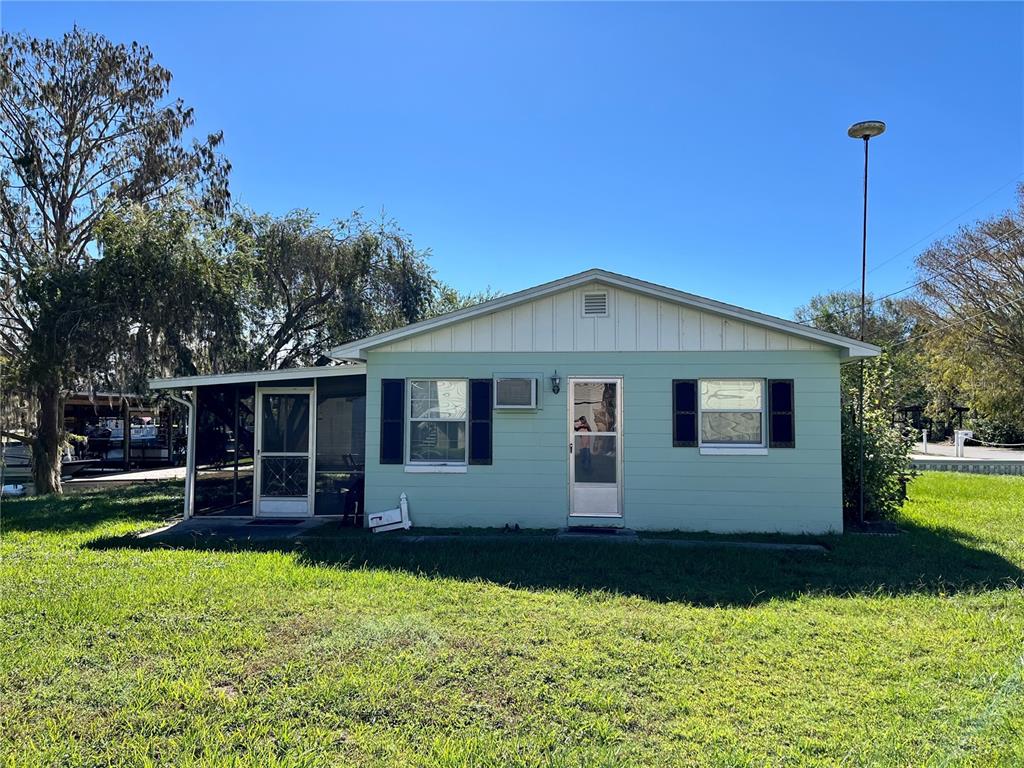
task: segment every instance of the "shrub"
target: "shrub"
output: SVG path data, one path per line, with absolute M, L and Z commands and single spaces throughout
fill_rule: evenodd
M 884 356 L 877 360 L 868 362 L 865 367 L 864 464 L 865 518 L 869 520 L 888 519 L 896 516 L 906 498 L 906 483 L 911 475 L 909 455 L 913 436 L 892 423 L 893 404 L 889 402 L 887 381 L 891 371 Z M 858 378 L 855 364 L 848 367 L 843 376 L 842 444 L 843 498 L 846 520 L 857 521 L 859 502 L 859 459 L 860 431 L 857 420 L 857 402 Z
M 977 439 L 996 443 L 1013 444 L 1024 443 L 1024 431 L 1020 428 L 1018 420 L 1004 418 L 1000 415 L 993 415 L 989 416 L 977 413 L 971 413 L 965 421 L 964 428 L 973 430 Z

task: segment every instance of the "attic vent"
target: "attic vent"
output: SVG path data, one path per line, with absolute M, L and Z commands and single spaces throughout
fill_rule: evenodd
M 582 313 L 584 317 L 601 317 L 608 316 L 608 296 L 607 292 L 586 292 L 583 297 L 583 309 Z

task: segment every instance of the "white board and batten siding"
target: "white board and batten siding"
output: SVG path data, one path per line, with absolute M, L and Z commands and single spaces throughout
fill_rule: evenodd
M 517 352 L 666 351 L 803 351 L 828 349 L 824 345 L 812 340 L 622 289 L 596 285 L 575 288 L 392 342 L 376 349 L 381 352 Z M 585 296 L 607 292 L 607 313 L 600 316 L 584 316 Z

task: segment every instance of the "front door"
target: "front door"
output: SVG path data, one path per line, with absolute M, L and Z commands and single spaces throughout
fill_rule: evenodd
M 256 515 L 264 517 L 304 517 L 312 514 L 312 484 L 311 449 L 314 426 L 311 388 L 259 388 L 257 398 L 256 503 Z
M 618 518 L 622 516 L 622 457 L 621 410 L 622 380 L 618 378 L 569 378 L 569 481 L 570 515 L 574 517 Z

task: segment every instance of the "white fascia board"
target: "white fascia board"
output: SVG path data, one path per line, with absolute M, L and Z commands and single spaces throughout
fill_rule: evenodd
M 366 366 L 358 364 L 347 365 L 281 369 L 266 371 L 244 372 L 198 376 L 177 377 L 160 379 L 152 379 L 148 381 L 149 388 L 154 390 L 173 389 L 236 383 L 344 376 L 361 375 L 366 373 Z
M 740 307 L 624 276 L 609 273 L 605 281 L 620 287 L 707 311 L 716 314 L 743 320 L 765 327 L 817 341 L 832 346 L 844 349 L 843 357 L 874 357 L 881 353 L 881 348 L 875 345 L 817 329 L 803 324 Z
M 596 282 L 720 315 L 746 321 L 764 327 L 816 341 L 839 349 L 843 358 L 860 358 L 877 356 L 881 350 L 876 346 L 780 318 L 599 269 L 594 269 L 501 297 L 434 318 L 336 347 L 325 354 L 337 360 L 365 360 L 366 352 L 375 347 L 471 318 L 488 314 L 565 290 Z

